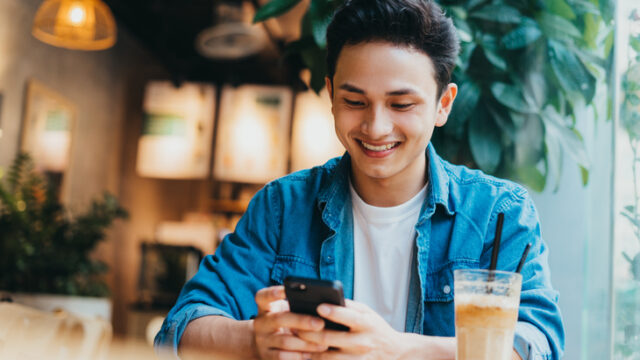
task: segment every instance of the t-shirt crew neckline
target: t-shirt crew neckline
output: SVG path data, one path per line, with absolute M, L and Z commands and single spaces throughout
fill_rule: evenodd
M 420 211 L 423 203 L 426 198 L 427 187 L 428 183 L 426 183 L 419 192 L 406 202 L 392 207 L 380 207 L 367 204 L 357 193 L 350 178 L 349 183 L 353 206 L 361 215 L 369 221 L 381 224 L 397 222 L 398 221 L 411 216 Z

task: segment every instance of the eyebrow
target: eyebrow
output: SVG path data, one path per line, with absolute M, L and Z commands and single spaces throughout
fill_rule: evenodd
M 403 88 L 405 89 L 401 89 L 392 91 L 386 93 L 387 96 L 392 96 L 409 95 L 418 93 L 414 90 L 409 88 Z M 355 93 L 361 94 L 365 95 L 365 91 L 359 88 L 348 83 L 346 83 L 339 86 L 340 89 Z

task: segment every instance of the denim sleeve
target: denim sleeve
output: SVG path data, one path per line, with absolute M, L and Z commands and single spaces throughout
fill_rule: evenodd
M 195 276 L 185 284 L 176 303 L 167 316 L 154 342 L 157 353 L 162 356 L 177 357 L 179 344 L 183 333 L 189 322 L 204 316 L 218 315 L 237 320 L 247 320 L 258 314 L 254 298 L 257 291 L 270 285 L 269 280 L 275 257 L 280 226 L 278 197 L 272 186 L 266 185 L 252 200 L 246 212 L 237 225 L 234 233 L 227 235 L 213 255 L 209 255 L 204 258 Z
M 498 266 L 499 270 L 515 271 L 527 242 L 533 244 L 522 271 L 523 279 L 518 321 L 515 333 L 514 348 L 524 360 L 554 360 L 562 358 L 564 347 L 564 328 L 558 302 L 558 292 L 554 290 L 551 284 L 548 260 L 548 249 L 542 238 L 538 215 L 532 200 L 524 189 L 519 188 L 514 191 L 494 209 L 489 227 L 490 234 L 489 238 L 493 239 L 497 215 L 501 211 L 505 216 Z

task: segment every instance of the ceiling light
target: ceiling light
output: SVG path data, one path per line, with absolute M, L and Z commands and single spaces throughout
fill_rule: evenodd
M 245 58 L 257 54 L 265 47 L 267 39 L 261 26 L 257 25 L 251 24 L 252 13 L 253 9 L 249 3 L 245 1 L 238 2 L 225 0 L 218 3 L 214 8 L 214 21 L 216 25 L 205 29 L 200 32 L 196 38 L 195 45 L 196 50 L 203 56 L 210 59 L 219 60 L 229 60 Z
M 33 23 L 32 33 L 34 37 L 48 44 L 59 47 L 76 50 L 104 50 L 114 45 L 116 40 L 116 25 L 112 13 L 106 4 L 100 0 L 45 0 L 38 10 Z

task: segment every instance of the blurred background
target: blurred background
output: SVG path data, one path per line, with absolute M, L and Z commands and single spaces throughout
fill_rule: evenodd
M 291 172 L 321 164 L 345 151 L 335 137 L 328 96 L 323 89 L 326 25 L 341 0 L 140 0 L 0 0 L 0 299 L 0 358 L 38 357 L 31 338 L 36 334 L 48 357 L 73 358 L 120 357 L 133 353 L 152 354 L 149 343 L 185 281 L 193 275 L 202 257 L 213 251 L 242 215 L 251 197 L 267 182 Z M 521 183 L 530 190 L 539 211 L 543 236 L 549 246 L 553 285 L 560 291 L 560 303 L 566 326 L 566 359 L 640 359 L 640 3 L 636 0 L 438 0 L 457 27 L 462 49 L 453 78 L 460 90 L 448 124 L 434 133 L 433 144 L 445 159 Z M 69 341 L 80 338 L 80 347 L 72 347 Z M 29 341 L 30 346 L 6 346 Z

